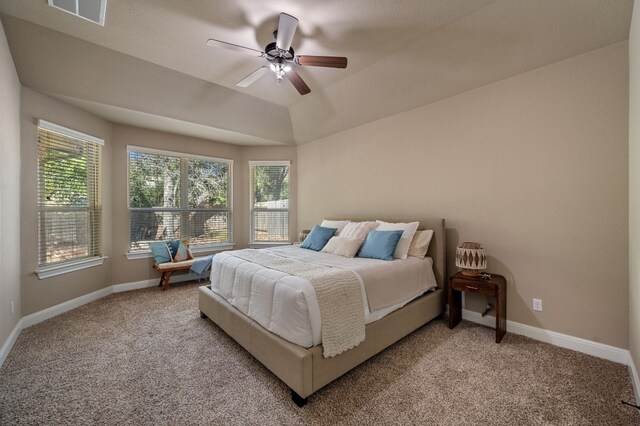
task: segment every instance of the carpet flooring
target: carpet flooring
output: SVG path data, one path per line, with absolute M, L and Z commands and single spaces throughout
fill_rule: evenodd
M 494 330 L 464 321 L 454 330 L 449 330 L 443 320 L 436 319 L 310 397 L 308 405 L 300 409 L 291 401 L 289 389 L 209 320 L 200 318 L 197 308 L 197 284 L 175 285 L 163 293 L 154 288 L 115 294 L 23 330 L 0 372 L 0 424 L 67 425 L 179 425 L 360 424 L 509 425 L 615 425 L 640 424 L 640 411 L 621 404 L 621 400 L 634 401 L 629 372 L 625 366 L 507 333 L 501 344 L 494 344 Z

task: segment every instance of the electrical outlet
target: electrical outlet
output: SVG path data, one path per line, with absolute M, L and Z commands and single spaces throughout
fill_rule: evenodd
M 13 317 L 14 313 L 14 302 L 13 299 L 10 303 L 10 308 L 11 314 Z
M 533 299 L 533 310 L 536 311 L 542 311 L 543 309 L 542 300 L 540 299 Z

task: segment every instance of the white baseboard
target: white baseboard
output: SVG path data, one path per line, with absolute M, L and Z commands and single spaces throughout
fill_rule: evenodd
M 151 279 L 128 283 L 118 284 L 113 285 L 113 293 L 133 290 L 146 288 L 158 286 L 159 282 L 159 278 L 154 278 L 156 279 Z M 196 279 L 194 276 L 188 273 L 183 274 L 175 275 L 173 274 L 169 282 L 172 283 L 178 283 L 192 280 Z
M 629 360 L 629 364 L 628 364 L 630 372 L 635 397 L 636 405 L 640 404 L 640 379 L 634 362 L 632 357 L 630 355 Z
M 141 289 L 151 287 L 158 286 L 159 280 L 157 279 L 148 279 L 150 280 L 145 280 L 134 282 L 128 283 L 116 284 L 112 286 L 113 290 L 113 293 L 117 293 L 127 291 Z M 173 282 L 173 280 L 170 281 Z
M 112 293 L 112 288 L 110 286 L 79 297 L 48 308 L 43 310 L 26 316 L 22 318 L 23 328 L 26 328 L 61 314 L 77 308 L 91 302 L 95 301 Z
M 507 325 L 507 332 L 523 335 L 530 338 L 591 355 L 629 366 L 636 399 L 636 401 L 640 401 L 640 381 L 637 370 L 628 350 L 552 331 L 542 329 L 508 320 Z M 23 329 L 114 293 L 156 286 L 158 282 L 157 278 L 129 283 L 116 284 L 29 315 L 22 318 L 16 325 L 13 330 L 0 349 L 0 367 L 11 350 L 18 336 Z M 491 316 L 482 317 L 480 313 L 463 309 L 462 318 L 469 321 L 491 327 L 495 327 L 495 317 Z M 187 281 L 193 279 L 189 274 L 183 274 L 172 277 L 170 282 L 175 283 Z
M 157 286 L 160 279 L 149 279 L 130 283 L 116 284 L 62 303 L 32 314 L 26 316 L 22 318 L 23 328 L 25 328 L 84 305 L 114 293 Z M 195 279 L 188 274 L 182 274 L 171 277 L 170 283 L 177 283 Z
M 507 323 L 507 332 L 521 335 L 557 346 L 573 350 L 622 364 L 629 365 L 631 358 L 628 350 L 588 340 L 523 324 L 508 320 Z M 469 321 L 491 327 L 495 327 L 495 317 L 488 315 L 484 317 L 479 313 L 463 309 L 462 314 L 462 318 Z
M 23 323 L 22 319 L 20 319 L 0 349 L 0 367 L 1 367 L 12 349 L 23 327 Z
M 0 368 L 13 347 L 13 346 L 22 329 L 26 328 L 99 299 L 114 293 L 157 286 L 159 282 L 159 278 L 113 285 L 62 303 L 23 317 L 14 328 L 9 336 L 0 348 Z M 172 276 L 169 283 L 178 283 L 197 279 L 192 275 L 187 273 Z

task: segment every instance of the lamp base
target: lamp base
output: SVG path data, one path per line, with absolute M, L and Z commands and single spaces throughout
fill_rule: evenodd
M 463 269 L 459 272 L 463 275 L 466 276 L 476 277 L 480 275 L 483 271 L 484 270 L 475 270 Z

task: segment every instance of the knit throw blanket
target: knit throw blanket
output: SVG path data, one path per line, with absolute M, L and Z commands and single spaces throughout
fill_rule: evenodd
M 244 249 L 226 253 L 239 258 L 272 269 L 305 279 L 314 287 L 320 311 L 323 354 L 325 358 L 333 357 L 358 345 L 365 339 L 365 326 L 363 300 L 359 278 L 355 272 L 347 270 L 306 263 L 253 249 Z

